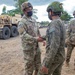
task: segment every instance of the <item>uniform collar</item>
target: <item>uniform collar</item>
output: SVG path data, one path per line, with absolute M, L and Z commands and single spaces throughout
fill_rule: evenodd
M 56 20 L 61 18 L 59 17 L 55 18 L 52 20 Z
M 30 18 L 29 18 L 24 15 L 23 18 L 27 19 L 29 21 L 34 22 L 34 21 L 31 16 Z

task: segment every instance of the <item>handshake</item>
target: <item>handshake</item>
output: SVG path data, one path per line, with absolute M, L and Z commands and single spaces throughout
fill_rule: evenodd
M 39 36 L 40 37 L 33 37 L 39 42 L 43 42 L 43 46 L 45 46 L 45 42 L 43 38 Z

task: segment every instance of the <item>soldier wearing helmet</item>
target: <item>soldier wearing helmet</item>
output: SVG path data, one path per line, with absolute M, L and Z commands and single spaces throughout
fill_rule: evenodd
M 43 40 L 39 38 L 40 34 L 37 23 L 36 22 L 32 17 L 33 11 L 32 13 L 33 7 L 31 4 L 32 3 L 26 2 L 24 2 L 21 6 L 22 10 L 24 14 L 21 21 L 19 22 L 18 29 L 19 33 L 21 37 L 22 44 L 24 56 L 25 66 L 25 75 L 32 75 L 34 70 L 35 70 L 35 71 L 34 75 L 37 75 L 38 70 L 41 63 L 40 49 L 38 43 L 39 42 L 43 41 Z
M 64 46 L 65 42 L 65 32 L 64 23 L 61 21 L 60 16 L 63 9 L 62 4 L 60 2 L 56 1 L 52 2 L 47 8 L 48 16 L 50 20 L 52 20 L 49 25 L 47 29 L 46 36 L 46 53 L 43 61 L 39 72 L 38 75 L 46 75 L 44 74 L 51 75 L 61 75 L 61 71 L 63 63 L 65 59 L 65 50 Z
M 60 18 L 62 11 L 63 13 L 63 10 L 62 3 L 58 2 L 54 2 L 47 7 L 47 12 L 49 12 L 50 12 L 51 10 L 51 14 L 50 16 L 49 13 L 48 13 L 48 15 L 48 16 L 50 20 L 52 16 L 57 16 L 57 14 Z
M 73 13 L 74 18 L 71 19 L 68 25 L 68 28 L 66 33 L 67 37 L 66 39 L 67 49 L 66 61 L 66 65 L 68 68 L 70 60 L 72 52 L 75 46 L 75 10 Z

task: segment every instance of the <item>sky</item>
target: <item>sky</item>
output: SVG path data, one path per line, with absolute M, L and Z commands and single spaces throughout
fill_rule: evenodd
M 38 17 L 37 21 L 41 22 L 42 21 L 49 21 L 46 10 L 48 5 L 52 2 L 55 1 L 57 0 L 28 0 L 30 1 L 28 2 L 31 2 L 35 10 L 36 8 L 38 10 L 36 16 Z M 59 1 L 63 3 L 64 10 L 66 10 L 71 16 L 72 14 L 75 9 L 75 0 L 58 0 L 56 1 Z M 15 4 L 14 0 L 0 0 L 0 14 L 1 14 L 3 6 L 6 6 L 7 11 L 8 10 L 15 9 L 14 4 L 15 6 Z

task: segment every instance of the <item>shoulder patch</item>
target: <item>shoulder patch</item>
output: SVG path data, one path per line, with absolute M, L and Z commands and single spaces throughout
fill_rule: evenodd
M 49 33 L 51 33 L 55 31 L 55 28 L 50 28 L 49 31 Z
M 18 27 L 19 28 L 23 27 L 24 24 L 21 22 L 19 22 Z

